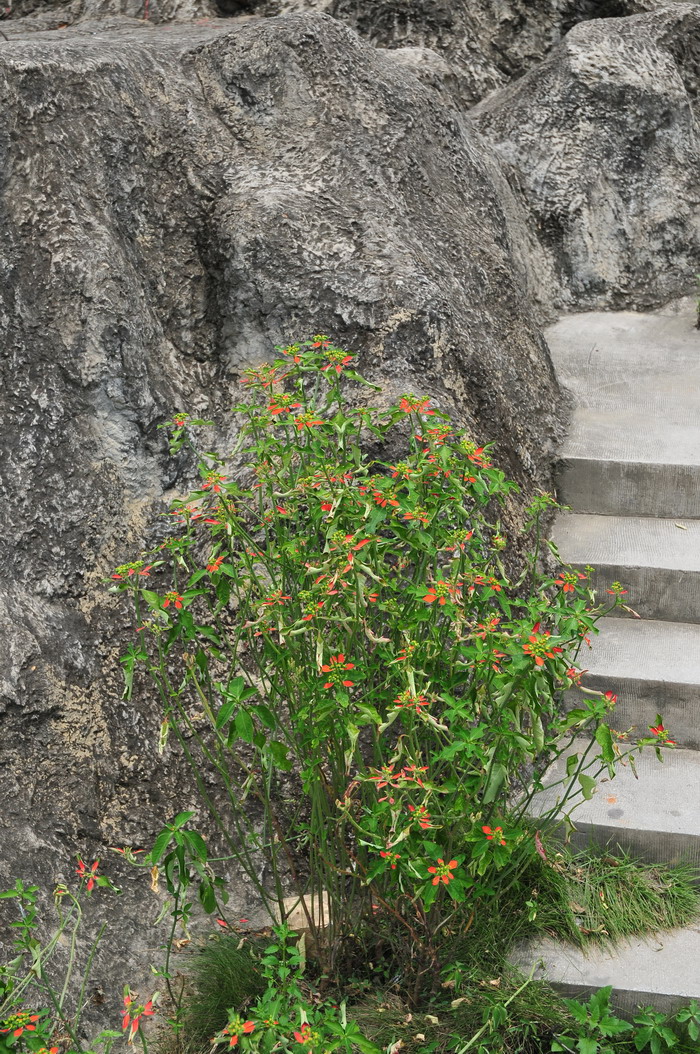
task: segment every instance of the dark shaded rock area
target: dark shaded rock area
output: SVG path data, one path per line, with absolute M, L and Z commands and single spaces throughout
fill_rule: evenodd
M 102 583 L 113 567 L 160 537 L 167 500 L 186 492 L 193 465 L 169 458 L 159 425 L 178 407 L 224 420 L 242 369 L 271 357 L 273 345 L 323 329 L 359 352 L 361 370 L 397 396 L 412 390 L 432 395 L 482 440 L 496 440 L 502 466 L 522 484 L 523 496 L 508 512 L 516 527 L 524 500 L 539 486 L 547 487 L 564 410 L 545 347 L 526 298 L 529 250 L 525 218 L 478 132 L 402 64 L 329 16 L 296 15 L 260 21 L 154 26 L 116 17 L 63 30 L 30 32 L 28 22 L 4 22 L 13 39 L 0 42 L 0 217 L 1 531 L 7 543 L 0 573 L 0 800 L 0 886 L 20 878 L 50 887 L 73 872 L 72 854 L 106 857 L 107 846 L 148 846 L 166 818 L 197 803 L 175 753 L 155 754 L 160 707 L 144 685 L 129 704 L 123 700 L 119 660 L 131 619 Z M 95 970 L 95 983 L 110 994 L 94 1013 L 116 1016 L 120 986 L 156 957 L 161 936 L 144 924 L 157 908 L 145 874 L 136 880 L 117 858 L 105 864 L 127 891 L 109 910 L 116 925 Z

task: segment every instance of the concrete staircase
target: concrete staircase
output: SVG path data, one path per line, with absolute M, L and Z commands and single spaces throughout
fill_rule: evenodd
M 652 314 L 590 313 L 567 317 L 549 329 L 547 338 L 560 382 L 573 393 L 575 404 L 570 431 L 560 453 L 559 500 L 573 508 L 557 518 L 551 535 L 564 561 L 580 568 L 593 565 L 595 589 L 606 590 L 617 579 L 629 591 L 625 599 L 642 619 L 612 617 L 602 620 L 599 637 L 579 656 L 586 686 L 616 692 L 619 701 L 610 721 L 616 729 L 643 736 L 659 712 L 678 748 L 666 751 L 661 765 L 650 751 L 637 760 L 638 780 L 626 769 L 612 781 L 601 778 L 594 794 L 573 816 L 581 838 L 624 848 L 649 861 L 700 861 L 700 334 L 695 328 L 695 305 L 689 300 Z M 623 1010 L 648 1002 L 666 1009 L 700 995 L 700 922 L 691 928 L 606 951 L 582 952 L 548 941 L 518 952 L 522 966 L 542 958 L 540 974 L 569 992 L 580 993 L 612 983 L 617 1006 Z

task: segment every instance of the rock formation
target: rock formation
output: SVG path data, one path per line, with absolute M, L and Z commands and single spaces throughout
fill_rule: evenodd
M 524 297 L 527 235 L 519 208 L 478 133 L 405 66 L 329 16 L 299 15 L 261 21 L 152 26 L 122 19 L 0 38 L 0 93 L 9 117 L 0 130 L 0 344 L 2 379 L 1 513 L 6 547 L 2 578 L 0 797 L 3 804 L 0 885 L 18 876 L 45 886 L 71 875 L 73 852 L 104 857 L 106 845 L 148 845 L 164 820 L 195 802 L 176 757 L 154 754 L 160 713 L 145 689 L 128 705 L 121 697 L 119 659 L 129 618 L 102 586 L 113 567 L 159 537 L 167 499 L 186 492 L 192 464 L 170 460 L 159 425 L 178 407 L 217 417 L 235 400 L 240 370 L 271 355 L 273 345 L 323 329 L 359 352 L 361 369 L 397 396 L 406 391 L 429 392 L 484 440 L 497 440 L 501 464 L 523 485 L 523 500 L 538 486 L 546 486 L 563 410 L 545 347 Z M 120 933 L 95 972 L 105 988 L 125 982 L 109 971 L 116 960 L 147 962 L 154 940 L 142 923 L 150 894 L 123 871 L 131 907 L 114 902 Z
M 700 5 L 679 3 L 657 12 L 626 18 L 579 24 L 541 65 L 472 109 L 470 116 L 497 151 L 512 187 L 530 218 L 531 230 L 543 248 L 540 299 L 563 307 L 624 306 L 650 307 L 689 291 L 692 276 L 700 269 L 700 133 L 698 102 L 698 70 L 700 66 Z

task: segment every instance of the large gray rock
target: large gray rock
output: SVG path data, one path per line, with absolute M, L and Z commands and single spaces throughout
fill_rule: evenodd
M 531 217 L 531 231 L 541 244 L 541 300 L 560 305 L 649 307 L 690 291 L 700 267 L 700 131 L 698 107 L 698 70 L 700 66 L 700 6 L 679 3 L 653 13 L 617 20 L 594 21 L 577 26 L 540 66 L 479 104 L 469 115 L 497 151 L 513 189 Z
M 272 355 L 273 345 L 324 330 L 359 351 L 361 371 L 381 380 L 395 396 L 410 390 L 432 394 L 483 440 L 497 440 L 499 461 L 523 486 L 522 502 L 539 486 L 547 486 L 562 410 L 548 355 L 523 296 L 525 235 L 519 211 L 480 137 L 407 69 L 330 17 L 298 16 L 255 22 L 155 27 L 126 20 L 21 36 L 0 44 L 0 96 L 11 119 L 0 124 L 0 529 L 6 541 L 1 570 L 0 751 L 0 886 L 18 876 L 47 885 L 70 874 L 75 850 L 92 859 L 110 845 L 148 845 L 162 822 L 195 800 L 176 755 L 156 756 L 159 707 L 148 690 L 127 705 L 121 698 L 119 657 L 131 617 L 101 586 L 110 569 L 162 535 L 158 516 L 170 498 L 186 492 L 193 465 L 168 458 L 159 425 L 176 407 L 216 416 L 235 400 L 241 370 Z M 142 925 L 149 887 L 122 874 L 131 902 L 113 913 L 120 923 L 96 969 L 112 1011 L 129 962 L 145 961 L 159 941 Z

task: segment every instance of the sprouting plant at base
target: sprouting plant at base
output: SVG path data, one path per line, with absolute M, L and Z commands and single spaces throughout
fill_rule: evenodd
M 83 898 L 90 897 L 94 889 L 103 888 L 119 893 L 108 877 L 99 873 L 99 859 L 89 865 L 79 858 L 76 872 L 80 883 L 76 891 L 61 883 L 54 891 L 54 905 L 58 921 L 50 938 L 43 944 L 37 934 L 39 924 L 37 902 L 38 887 L 27 886 L 19 879 L 13 889 L 0 893 L 0 899 L 14 899 L 20 916 L 11 926 L 17 934 L 13 943 L 14 959 L 0 966 L 0 1053 L 27 1051 L 31 1054 L 58 1054 L 60 1048 L 54 1045 L 54 1038 L 58 1033 L 70 1040 L 71 1050 L 78 1052 L 87 1048 L 80 1035 L 81 1018 L 85 1007 L 87 987 L 95 955 L 107 925 L 102 925 L 88 947 L 86 956 L 80 945 L 83 920 Z M 108 1054 L 119 1032 L 105 1029 L 88 1044 L 90 1051 L 101 1050 L 103 1054 Z M 67 963 L 59 971 L 51 962 L 59 946 L 67 947 Z M 75 978 L 78 984 L 77 997 L 73 990 Z M 77 969 L 82 958 L 82 973 Z
M 348 402 L 344 386 L 369 386 L 352 368 L 353 357 L 322 336 L 284 348 L 275 364 L 247 372 L 248 401 L 233 409 L 243 419 L 237 448 L 227 457 L 202 455 L 200 486 L 170 511 L 177 530 L 154 554 L 120 569 L 111 587 L 133 598 L 139 639 L 124 658 L 128 697 L 137 666 L 148 671 L 164 707 L 160 749 L 172 735 L 191 764 L 197 786 L 221 838 L 269 908 L 285 921 L 284 896 L 298 894 L 324 968 L 333 976 L 350 936 L 369 931 L 410 949 L 403 966 L 413 1004 L 440 981 L 436 945 L 441 931 L 459 912 L 467 919 L 516 881 L 555 824 L 595 788 L 595 775 L 632 762 L 635 750 L 669 741 L 655 732 L 626 747 L 609 724 L 613 693 L 586 692 L 579 707 L 563 715 L 560 694 L 582 678 L 577 655 L 600 617 L 623 602 L 621 585 L 598 606 L 587 575 L 564 566 L 553 576 L 542 573 L 533 557 L 519 581 L 507 578 L 503 557 L 507 542 L 496 514 L 515 487 L 492 462 L 490 450 L 459 429 L 426 398 L 409 395 L 383 411 Z M 557 803 L 533 825 L 527 817 L 551 760 L 567 752 Z M 401 454 L 386 460 L 370 459 L 362 453 L 367 441 Z M 540 516 L 554 501 L 545 494 L 530 510 L 538 539 Z M 527 767 L 533 772 L 529 791 L 520 782 Z M 260 881 L 264 863 L 272 882 Z

